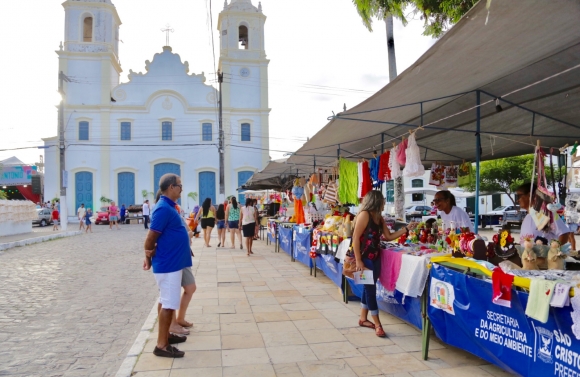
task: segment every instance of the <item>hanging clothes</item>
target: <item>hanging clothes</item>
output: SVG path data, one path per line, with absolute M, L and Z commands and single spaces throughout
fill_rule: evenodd
M 389 152 L 391 151 L 385 151 L 380 157 L 379 167 L 378 178 L 380 183 L 383 183 L 385 181 L 391 180 L 391 171 L 389 167 L 389 162 L 391 153 Z
M 528 316 L 542 323 L 546 323 L 548 319 L 550 304 L 554 289 L 557 282 L 552 280 L 547 280 L 535 278 L 536 279 L 531 279 L 529 296 L 525 313 Z
M 347 203 L 355 205 L 358 205 L 359 203 L 357 192 L 358 186 L 358 164 L 341 158 L 339 162 L 339 173 L 340 177 L 338 190 L 340 202 L 345 204 Z
M 408 146 L 408 139 L 404 139 L 398 147 L 396 156 L 398 162 L 400 166 L 404 166 L 406 163 L 406 150 Z
M 360 198 L 362 197 L 363 186 L 363 182 L 362 163 L 358 161 L 357 166 L 358 180 L 357 193 L 357 197 Z
M 436 162 L 432 164 L 432 165 L 430 173 L 430 179 L 429 184 L 432 185 L 436 186 L 440 186 L 444 183 L 445 177 L 445 167 Z
M 457 182 L 458 186 L 468 186 L 471 184 L 473 175 L 473 171 L 472 164 L 468 162 L 463 162 L 459 167 L 458 174 L 458 178 Z
M 492 302 L 498 305 L 506 307 L 511 307 L 511 295 L 512 287 L 514 276 L 509 274 L 504 273 L 502 269 L 497 267 L 493 270 L 492 277 Z
M 458 176 L 458 166 L 457 166 L 451 165 L 453 166 L 447 166 L 445 169 L 445 185 L 448 187 L 455 187 L 457 186 Z
M 375 189 L 376 188 L 380 186 L 379 170 L 380 162 L 380 156 L 376 156 L 376 157 L 370 160 L 370 173 L 372 181 L 372 185 Z
M 296 224 L 303 224 L 306 222 L 305 217 L 302 200 L 298 199 L 294 201 L 294 215 Z
M 370 173 L 369 164 L 367 161 L 363 161 L 360 165 L 360 174 L 361 172 L 360 179 L 360 186 L 361 188 L 359 194 L 359 198 L 362 200 L 369 191 L 372 191 L 373 187 Z
M 323 202 L 324 202 L 332 206 L 336 205 L 338 200 L 337 195 L 337 188 L 336 183 L 333 181 L 328 184 L 328 186 L 324 194 Z
M 310 183 L 314 186 L 318 186 L 320 183 L 320 175 L 319 173 L 315 173 L 311 175 L 310 179 Z
M 399 146 L 394 146 L 390 152 L 389 166 L 391 173 L 391 179 L 396 179 L 402 177 L 401 169 L 399 163 L 397 159 L 398 149 L 399 151 Z
M 419 177 L 423 176 L 425 171 L 420 157 L 420 150 L 416 142 L 415 137 L 415 133 L 411 133 L 411 134 L 408 140 L 408 144 L 407 148 L 405 152 L 406 156 L 406 162 L 405 167 L 403 171 L 403 175 L 409 177 Z

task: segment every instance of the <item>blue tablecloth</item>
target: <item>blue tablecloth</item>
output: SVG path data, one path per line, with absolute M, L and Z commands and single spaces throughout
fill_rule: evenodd
M 294 234 L 293 249 L 294 259 L 304 264 L 309 267 L 313 267 L 312 259 L 310 258 L 311 238 L 311 230 L 294 226 Z
M 280 248 L 284 251 L 290 255 L 291 255 L 292 251 L 293 229 L 292 231 L 292 228 L 281 227 L 281 225 L 278 229 L 278 240 L 280 244 Z
M 526 317 L 525 312 L 529 294 L 512 289 L 511 308 L 492 303 L 492 286 L 491 282 L 464 274 L 434 263 L 431 270 L 428 314 L 438 337 L 447 343 L 472 353 L 510 372 L 525 376 L 580 376 L 580 340 L 573 334 L 572 307 L 556 308 L 550 307 L 547 324 Z
M 323 271 L 326 276 L 330 279 L 340 288 L 342 284 L 342 264 L 336 262 L 334 256 L 330 254 L 328 255 L 322 255 L 318 254 L 316 260 L 316 267 Z

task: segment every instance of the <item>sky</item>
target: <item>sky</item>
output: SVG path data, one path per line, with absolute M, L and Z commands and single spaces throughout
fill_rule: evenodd
M 272 159 L 281 158 L 284 154 L 273 150 L 295 151 L 309 138 L 326 125 L 328 116 L 341 111 L 345 103 L 348 109 L 363 101 L 388 83 L 388 65 L 384 21 L 374 21 L 372 33 L 364 27 L 351 0 L 262 0 L 262 9 L 266 16 L 265 33 L 266 54 L 269 59 L 270 146 Z M 5 16 L 0 24 L 0 43 L 4 51 L 0 76 L 4 88 L 0 92 L 0 110 L 4 118 L 0 130 L 0 160 L 14 156 L 29 164 L 37 163 L 43 151 L 35 147 L 42 144 L 41 138 L 57 136 L 57 88 L 58 60 L 55 52 L 64 36 L 64 11 L 61 0 L 12 1 L 4 9 Z M 113 0 L 121 19 L 119 56 L 123 70 L 120 82 L 126 82 L 128 71 L 145 72 L 145 60 L 149 60 L 165 46 L 165 34 L 160 31 L 168 24 L 174 29 L 169 41 L 173 51 L 189 62 L 190 73 L 205 73 L 209 83 L 213 82 L 219 59 L 219 35 L 216 28 L 218 16 L 224 5 L 223 0 Z M 436 40 L 421 35 L 423 22 L 417 18 L 404 26 L 396 20 L 394 31 L 398 73 L 402 72 L 416 61 Z M 215 50 L 215 67 L 213 58 L 211 39 L 213 33 Z M 32 149 L 3 150 L 28 147 Z

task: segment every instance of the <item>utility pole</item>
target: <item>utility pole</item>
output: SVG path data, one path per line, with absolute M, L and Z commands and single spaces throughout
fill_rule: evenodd
M 59 133 L 60 168 L 60 207 L 59 214 L 62 230 L 67 230 L 68 221 L 67 216 L 68 218 L 66 195 L 66 190 L 67 182 L 65 182 L 66 177 L 65 154 L 64 124 L 64 101 L 65 97 L 64 86 L 64 81 L 70 82 L 71 80 L 60 70 L 59 75 L 58 93 L 59 92 L 61 96 L 58 113 Z
M 223 123 L 222 114 L 223 109 L 222 102 L 222 93 L 223 73 L 218 71 L 219 95 L 219 118 L 218 122 L 219 128 L 219 144 L 218 148 L 219 154 L 219 201 L 217 202 L 221 203 L 225 200 L 224 165 L 224 150 L 225 146 L 224 139 Z

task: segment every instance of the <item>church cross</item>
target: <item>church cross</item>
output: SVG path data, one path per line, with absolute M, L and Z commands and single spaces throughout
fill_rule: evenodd
M 171 28 L 169 24 L 167 24 L 165 28 L 166 29 L 161 29 L 161 31 L 166 33 L 166 46 L 169 46 L 169 35 L 170 31 L 172 34 L 174 31 L 175 30 Z

